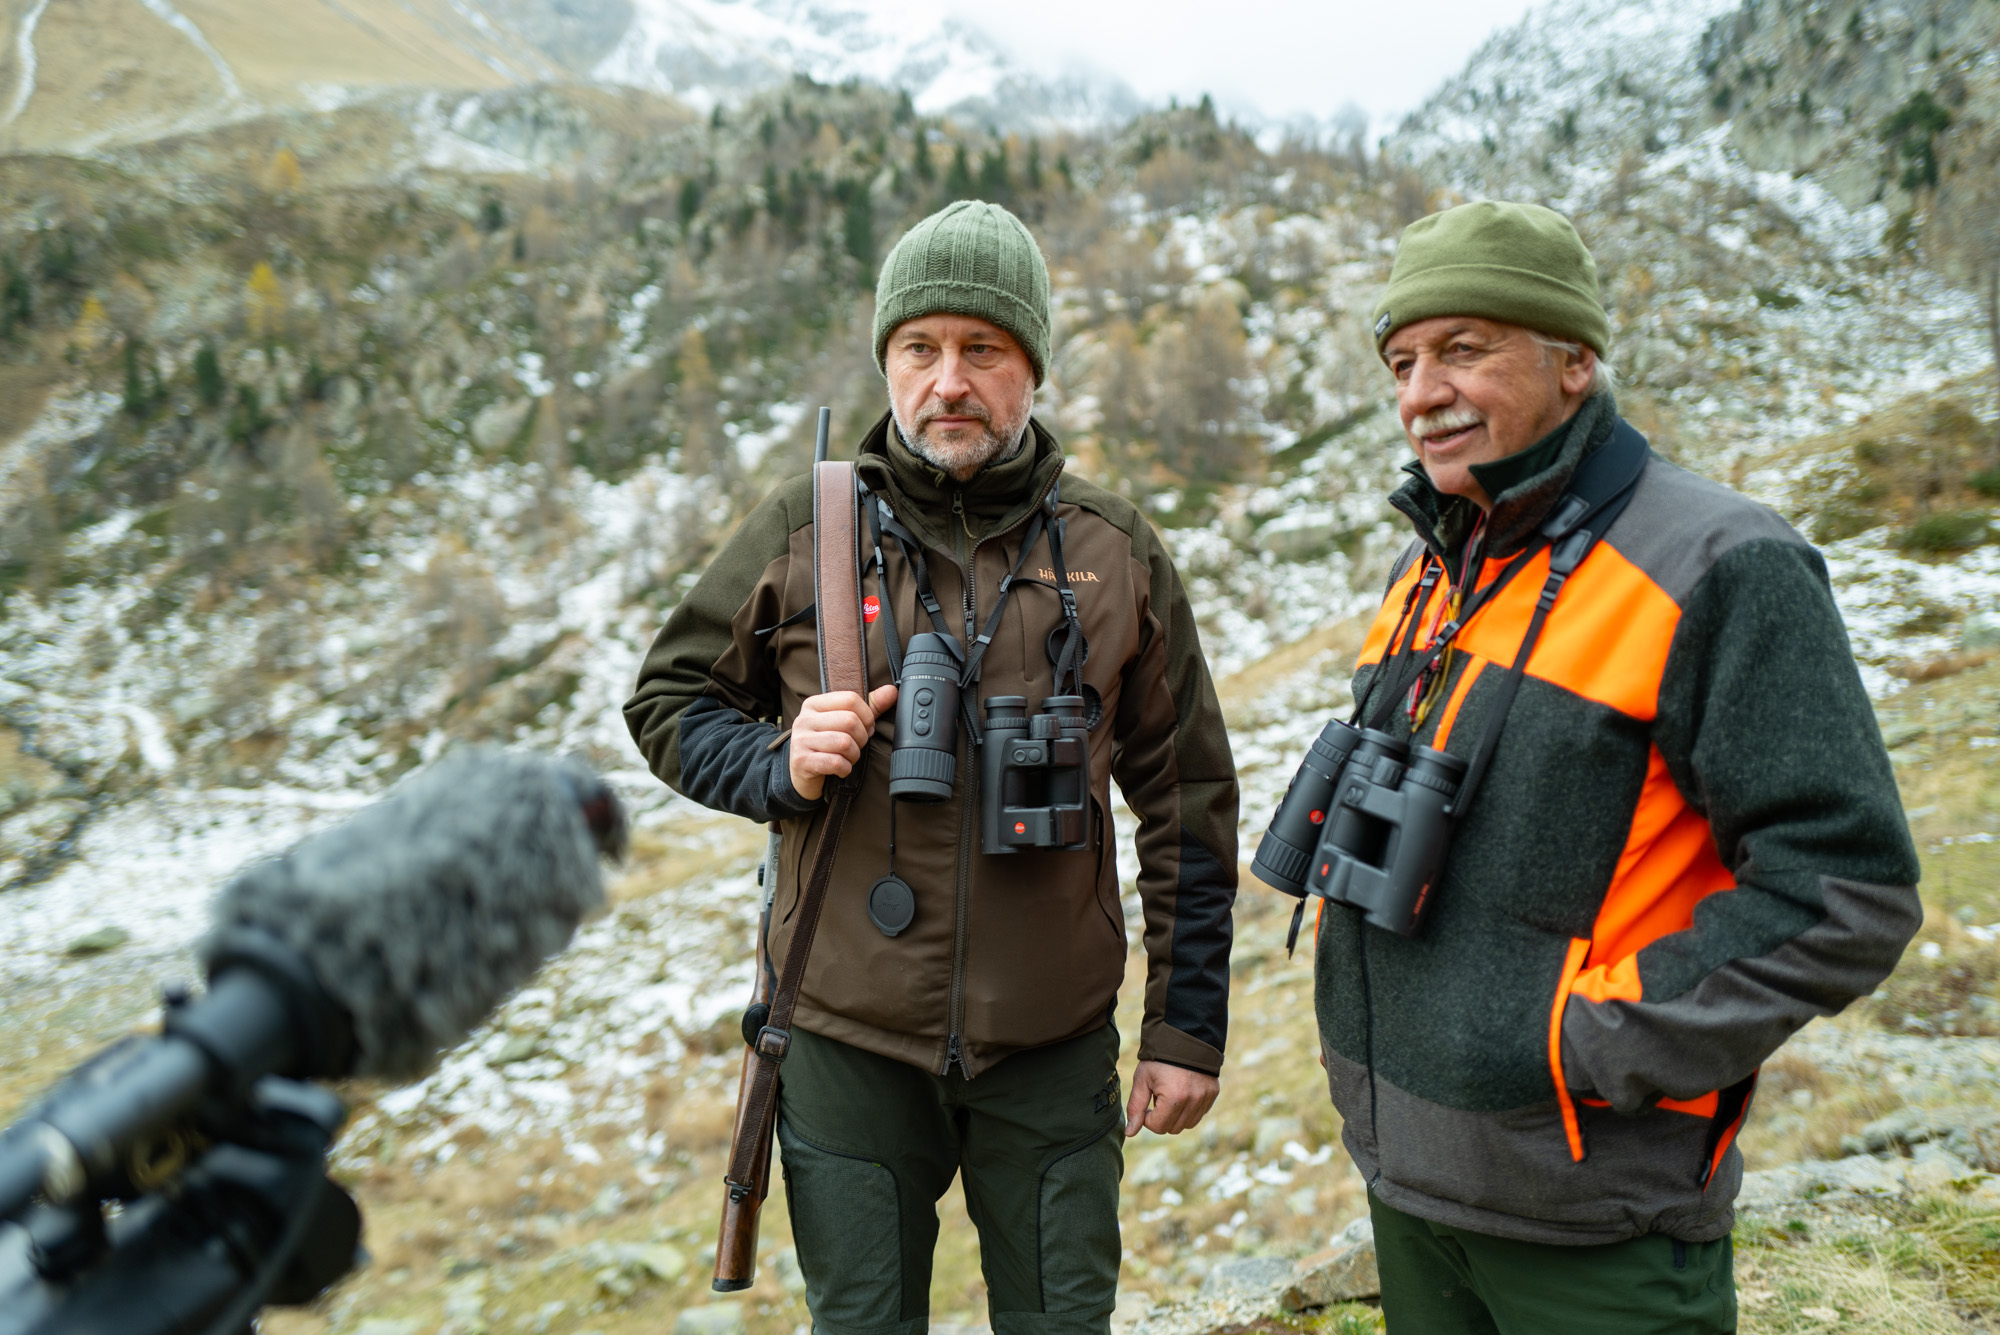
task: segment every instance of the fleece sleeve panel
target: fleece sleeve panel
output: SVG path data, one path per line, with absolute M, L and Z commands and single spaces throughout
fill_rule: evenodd
M 1886 978 L 1921 921 L 1917 861 L 1891 768 L 1818 553 L 1802 542 L 1759 538 L 1721 555 L 1689 596 L 1668 657 L 1653 739 L 1685 799 L 1709 821 L 1719 856 L 1736 884 L 1699 902 L 1689 928 L 1660 938 L 1638 953 L 1639 999 L 1569 999 L 1562 1023 L 1564 1075 L 1575 1090 L 1603 1097 L 1618 1111 L 1637 1111 L 1662 1098 L 1688 1099 L 1740 1082 L 1808 1019 L 1837 1012 Z
M 670 616 L 643 661 L 634 694 L 623 707 L 628 728 L 654 774 L 677 791 L 712 808 L 759 821 L 793 818 L 815 807 L 792 788 L 778 722 L 782 707 L 779 681 L 762 631 L 784 619 L 782 604 L 791 532 L 810 522 L 810 500 L 798 483 L 779 487 L 746 518 Z
M 1136 838 L 1148 968 L 1140 1056 L 1213 1074 L 1220 1071 L 1225 1047 L 1233 907 L 1237 885 L 1237 783 L 1220 707 L 1201 649 L 1189 602 L 1168 554 L 1142 518 L 1134 518 L 1135 583 L 1146 590 L 1141 651 L 1126 667 L 1115 725 L 1113 774 L 1140 823 Z

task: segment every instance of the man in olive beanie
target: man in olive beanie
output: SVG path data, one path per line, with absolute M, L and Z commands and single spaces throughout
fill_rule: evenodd
M 1117 1212 L 1122 1140 L 1143 1128 L 1172 1135 L 1197 1124 L 1217 1097 L 1226 1031 L 1238 792 L 1222 722 L 1185 593 L 1165 549 L 1133 504 L 1066 472 L 1062 448 L 1031 411 L 1050 356 L 1049 276 L 1038 246 L 1018 218 L 993 203 L 958 202 L 915 225 L 882 266 L 872 342 L 890 405 L 859 442 L 856 472 L 867 489 L 862 615 L 869 693 L 819 692 L 810 479 L 783 481 L 745 521 L 659 632 L 625 714 L 656 775 L 700 803 L 780 826 L 768 954 L 785 958 L 830 778 L 862 774 L 815 934 L 782 1073 L 777 1139 L 806 1297 L 818 1335 L 918 1335 L 926 1326 L 938 1199 L 960 1175 L 979 1243 L 994 1335 L 1102 1335 L 1109 1326 L 1121 1256 Z M 1121 1090 L 1113 1010 L 1126 967 L 1126 930 L 1108 812 L 1112 778 L 1138 819 L 1135 847 L 1148 967 L 1130 1096 Z M 952 738 L 952 767 L 923 806 L 889 796 L 893 742 Z M 1085 736 L 998 751 L 980 728 L 1011 697 L 1013 711 L 1082 719 Z M 962 715 L 934 677 L 911 682 L 907 726 L 896 714 L 905 664 L 956 663 Z M 989 786 L 987 766 L 1016 764 Z
M 1314 985 L 1322 1053 L 1347 1149 L 1367 1182 L 1385 1313 L 1391 1335 L 1693 1335 L 1736 1330 L 1730 1235 L 1743 1162 L 1735 1144 L 1762 1064 L 1793 1030 L 1876 988 L 1921 920 L 1915 857 L 1886 755 L 1818 553 L 1772 511 L 1662 460 L 1618 414 L 1604 361 L 1610 336 L 1592 257 L 1566 218 L 1534 205 L 1480 201 L 1423 219 L 1406 229 L 1372 328 L 1415 457 L 1391 502 L 1414 527 L 1352 679 L 1357 722 L 1456 759 L 1427 758 L 1424 777 L 1461 765 L 1443 861 L 1408 890 L 1415 918 L 1376 926 L 1344 888 L 1320 915 Z M 1341 777 L 1337 802 L 1364 801 L 1402 770 Z M 1300 867 L 1369 855 L 1330 836 Z M 1330 811 L 1326 831 L 1354 824 Z

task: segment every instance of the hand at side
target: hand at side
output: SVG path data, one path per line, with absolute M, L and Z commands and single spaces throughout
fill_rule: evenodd
M 1127 1111 L 1126 1137 L 1135 1136 L 1142 1126 L 1160 1134 L 1177 1134 L 1198 1124 L 1219 1095 L 1219 1081 L 1217 1077 L 1161 1062 L 1140 1061 L 1135 1069 Z

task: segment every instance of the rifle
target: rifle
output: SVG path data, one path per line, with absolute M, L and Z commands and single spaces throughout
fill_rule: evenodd
M 748 1125 L 751 1101 L 749 1095 L 757 1060 L 754 1048 L 757 1032 L 768 1018 L 773 989 L 773 977 L 768 954 L 770 919 L 776 889 L 780 840 L 777 822 L 771 823 L 765 858 L 757 873 L 763 894 L 755 948 L 755 973 L 751 1003 L 744 1016 L 745 1051 L 740 1074 L 735 1119 L 731 1140 L 732 1150 L 748 1136 L 754 1141 L 750 1190 L 740 1194 L 734 1190 L 726 1192 L 718 1239 L 716 1268 L 712 1286 L 716 1292 L 735 1292 L 749 1287 L 755 1276 L 755 1252 L 761 1208 L 768 1194 L 775 1107 L 755 1126 Z
M 745 1044 L 712 1287 L 717 1293 L 746 1290 L 754 1280 L 759 1213 L 768 1192 L 771 1152 L 778 1101 L 778 1069 L 789 1049 L 791 1019 L 831 873 L 840 833 L 861 783 L 863 765 L 859 761 L 847 777 L 828 783 L 829 807 L 800 896 L 800 904 L 781 972 L 774 976 L 768 959 L 768 938 L 777 882 L 779 840 L 774 823 L 762 872 L 764 900 L 759 923 L 753 1000 L 742 1019 Z M 830 409 L 822 406 L 818 416 L 814 476 L 814 583 L 821 691 L 854 690 L 866 695 L 868 678 L 860 616 L 859 518 L 853 464 L 826 462 Z

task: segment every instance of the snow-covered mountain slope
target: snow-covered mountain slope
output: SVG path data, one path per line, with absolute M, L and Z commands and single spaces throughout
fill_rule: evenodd
M 1477 187 L 1499 166 L 1518 167 L 1557 157 L 1583 156 L 1614 166 L 1632 148 L 1648 155 L 1683 142 L 1697 126 L 1706 88 L 1695 54 L 1709 23 L 1736 7 L 1727 0 L 1613 0 L 1595 5 L 1545 4 L 1486 41 L 1466 64 L 1405 121 L 1396 137 L 1397 152 Z
M 1138 98 L 1114 80 L 1079 77 L 1051 83 L 1032 75 L 986 36 L 934 5 L 899 0 L 631 0 L 632 18 L 623 38 L 590 72 L 598 80 L 655 89 L 706 106 L 802 73 L 826 84 L 855 80 L 908 90 L 917 109 L 927 115 L 963 108 L 1001 122 L 1102 120 L 1137 110 Z
M 0 148 L 69 151 L 156 139 L 281 109 L 336 107 L 392 89 L 466 91 L 556 82 L 595 82 L 672 95 L 704 110 L 802 75 L 830 85 L 853 80 L 907 91 L 926 114 L 952 111 L 976 122 L 1014 128 L 1103 123 L 1138 111 L 1137 96 L 1115 80 L 1080 73 L 1047 80 L 1033 73 L 973 26 L 912 0 L 349 0 L 340 6 L 225 0 L 0 0 Z

